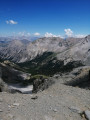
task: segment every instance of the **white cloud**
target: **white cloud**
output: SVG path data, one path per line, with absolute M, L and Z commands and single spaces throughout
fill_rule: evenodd
M 46 32 L 45 35 L 45 37 L 61 37 L 62 39 L 62 36 L 60 35 L 55 35 L 51 33 Z
M 31 35 L 28 31 L 28 33 L 24 31 L 25 32 L 19 32 L 18 35 L 21 36 L 30 36 Z
M 40 33 L 37 32 L 33 34 L 36 36 L 40 36 Z
M 69 37 L 82 38 L 83 38 L 87 35 L 80 34 L 77 34 L 77 35 L 73 33 L 73 32 L 70 28 L 68 29 L 64 29 L 65 33 L 66 36 Z
M 53 37 L 55 36 L 51 33 L 46 32 L 45 35 L 45 37 Z
M 83 38 L 87 35 L 83 35 L 79 34 L 74 36 L 77 38 Z
M 6 23 L 9 24 L 17 24 L 19 23 L 13 20 L 7 20 Z
M 72 37 L 73 35 L 73 31 L 72 30 L 68 28 L 69 29 L 64 29 L 65 33 L 67 37 Z

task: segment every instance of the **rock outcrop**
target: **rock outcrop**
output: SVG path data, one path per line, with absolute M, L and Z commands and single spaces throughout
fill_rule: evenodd
M 77 86 L 81 88 L 90 89 L 90 66 L 84 66 L 86 67 L 81 67 L 74 70 L 71 74 L 74 74 L 76 76 L 72 79 L 70 79 L 72 80 L 66 83 L 66 84 L 71 86 L 75 86 L 73 87 Z
M 32 75 L 18 70 L 10 66 L 11 63 L 11 65 L 13 64 L 8 61 L 3 62 L 5 63 L 0 63 L 0 91 L 11 91 L 9 86 L 14 84 L 18 84 L 18 83 L 22 85 L 23 86 L 27 85 L 29 82 L 31 76 Z
M 33 85 L 33 93 L 38 93 L 36 92 L 42 91 L 48 88 L 50 88 L 48 87 L 55 83 L 56 82 L 49 78 L 43 78 L 43 76 L 39 77 L 41 78 L 35 79 L 34 78 Z

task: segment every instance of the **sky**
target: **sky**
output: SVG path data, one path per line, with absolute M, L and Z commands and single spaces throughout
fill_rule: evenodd
M 81 37 L 90 34 L 90 0 L 0 0 L 0 36 L 8 36 L 19 35 L 24 36 L 24 35 L 28 36 L 32 35 L 37 36 L 44 36 L 48 37 L 55 36 L 53 37 L 60 36 L 72 36 Z

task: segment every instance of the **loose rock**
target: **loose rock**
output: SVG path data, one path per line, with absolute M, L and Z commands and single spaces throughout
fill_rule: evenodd
M 19 106 L 19 103 L 13 103 L 13 106 Z
M 58 110 L 57 109 L 53 109 L 54 112 L 58 112 Z
M 0 112 L 3 112 L 2 108 L 1 110 L 0 108 Z
M 73 106 L 69 108 L 72 112 L 79 113 L 80 115 L 83 111 L 76 107 Z
M 38 98 L 38 96 L 37 96 L 30 98 L 34 100 Z
M 90 111 L 88 110 L 86 110 L 85 113 L 86 118 L 89 120 L 90 120 Z

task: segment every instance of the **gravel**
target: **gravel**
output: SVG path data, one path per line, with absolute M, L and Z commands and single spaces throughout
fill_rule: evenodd
M 63 80 L 65 81 L 66 78 L 65 78 L 60 79 L 59 77 L 57 81 L 56 79 L 56 83 L 51 86 L 46 90 L 43 91 L 36 94 L 24 94 L 16 93 L 12 94 L 4 92 L 1 92 L 0 95 L 1 101 L 0 108 L 2 112 L 0 112 L 0 120 L 2 119 L 5 120 L 85 120 L 85 118 L 80 116 L 80 111 L 83 111 L 90 110 L 90 90 L 88 90 L 82 89 L 77 87 L 67 86 L 63 84 Z M 32 98 L 36 98 L 36 99 L 32 99 Z M 85 113 L 87 113 L 86 111 Z M 36 97 L 37 95 L 37 98 Z M 8 116 L 10 117 L 7 117 Z

